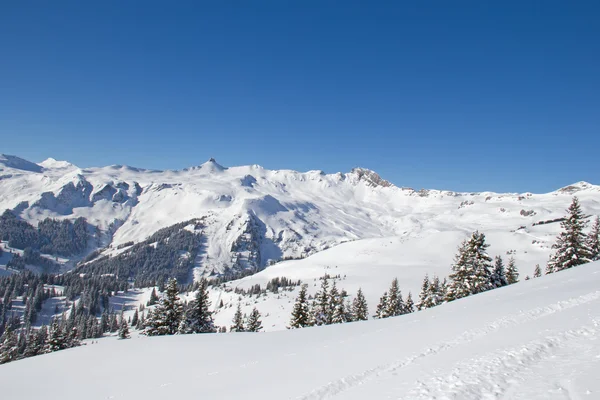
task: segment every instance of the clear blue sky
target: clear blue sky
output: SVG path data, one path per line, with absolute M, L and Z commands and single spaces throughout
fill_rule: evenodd
M 38 162 L 48 157 L 68 160 L 82 166 L 121 164 L 160 169 L 176 169 L 199 164 L 213 156 L 223 165 L 259 164 L 272 169 L 347 171 L 356 165 L 373 169 L 397 185 L 460 190 L 547 191 L 581 179 L 600 184 L 598 164 L 600 144 L 600 1 L 273 1 L 42 1 L 0 2 L 0 152 L 17 155 Z

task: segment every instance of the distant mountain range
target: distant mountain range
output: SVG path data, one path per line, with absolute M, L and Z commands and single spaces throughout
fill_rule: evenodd
M 81 216 L 88 222 L 90 237 L 86 250 L 80 254 L 57 259 L 66 270 L 94 251 L 96 255 L 116 255 L 136 243 L 142 242 L 161 229 L 186 221 L 194 221 L 194 227 L 203 238 L 191 264 L 196 275 L 251 271 L 255 272 L 283 259 L 300 259 L 347 241 L 394 236 L 412 238 L 447 231 L 463 231 L 467 233 L 476 229 L 509 232 L 561 217 L 572 196 L 579 196 L 585 211 L 598 214 L 600 210 L 600 187 L 582 181 L 546 194 L 461 193 L 437 190 L 418 190 L 395 186 L 371 170 L 356 168 L 347 173 L 326 174 L 320 171 L 269 170 L 257 165 L 224 168 L 212 159 L 199 166 L 177 171 L 148 170 L 119 165 L 96 168 L 80 168 L 68 162 L 49 159 L 38 164 L 14 156 L 0 155 L 0 211 L 9 210 L 16 216 L 34 226 L 46 218 L 75 220 Z

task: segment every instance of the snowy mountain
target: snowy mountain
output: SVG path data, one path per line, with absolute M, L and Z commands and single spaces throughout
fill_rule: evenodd
M 104 339 L 88 345 L 19 361 L 1 366 L 0 382 L 4 399 L 24 399 L 59 398 L 64 399 L 171 399 L 200 397 L 210 399 L 387 399 L 485 399 L 500 398 L 512 400 L 594 399 L 600 397 L 600 290 L 600 261 L 462 299 L 423 311 L 387 319 L 278 332 L 152 337 L 136 337 L 123 341 Z M 51 389 L 62 382 L 60 391 Z
M 256 271 L 281 260 L 304 258 L 345 242 L 392 237 L 400 243 L 423 240 L 434 246 L 438 236 L 447 241 L 452 249 L 471 231 L 479 229 L 490 235 L 506 236 L 523 258 L 530 262 L 542 262 L 559 224 L 537 225 L 561 217 L 574 194 L 579 196 L 585 213 L 600 214 L 600 187 L 580 182 L 547 194 L 460 193 L 436 190 L 418 190 L 396 187 L 372 171 L 358 168 L 348 173 L 325 174 L 321 171 L 298 172 L 287 170 L 271 171 L 256 165 L 225 168 L 212 159 L 199 166 L 177 171 L 154 171 L 118 165 L 98 168 L 80 168 L 67 162 L 50 159 L 38 164 L 4 154 L 0 159 L 0 210 L 10 210 L 21 219 L 35 226 L 45 218 L 70 219 L 85 217 L 93 237 L 84 253 L 59 259 L 69 268 L 86 255 L 99 248 L 103 255 L 116 255 L 129 245 L 143 241 L 159 230 L 181 222 L 194 220 L 202 236 L 202 247 L 198 249 L 193 265 L 195 275 L 251 270 Z M 440 261 L 435 254 L 424 255 L 419 262 L 428 260 L 447 264 L 447 257 Z M 426 254 L 431 249 L 417 244 Z

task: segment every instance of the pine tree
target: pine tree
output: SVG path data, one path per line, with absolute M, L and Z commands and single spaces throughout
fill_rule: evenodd
M 345 304 L 342 296 L 337 296 L 333 305 L 334 308 L 333 311 L 331 323 L 334 324 L 349 322 L 350 320 L 348 317 L 348 311 Z
M 156 304 L 159 300 L 158 296 L 157 296 L 155 288 L 153 288 L 150 295 L 149 301 L 147 302 L 147 306 L 151 306 Z
M 355 321 L 368 320 L 368 306 L 365 298 L 361 288 L 359 288 L 356 296 L 353 301 L 352 306 L 352 319 Z
M 387 297 L 387 301 L 385 314 L 389 317 L 401 315 L 405 308 L 401 293 L 399 288 L 398 279 L 394 278 L 390 286 Z
M 55 318 L 52 323 L 50 328 L 49 337 L 47 343 L 47 348 L 48 352 L 52 352 L 64 349 L 68 347 L 68 340 L 65 336 L 65 334 L 57 319 Z
M 129 327 L 126 319 L 122 318 L 121 317 L 121 321 L 120 328 L 118 334 L 119 339 L 129 339 L 130 337 Z
M 257 308 L 255 307 L 254 307 L 248 318 L 247 325 L 247 331 L 250 332 L 259 332 L 259 331 L 264 328 L 262 326 L 261 315 Z
M 536 264 L 536 265 L 533 276 L 534 278 L 541 277 L 542 274 L 541 269 L 539 264 Z
M 138 324 L 139 318 L 138 309 L 136 309 L 134 313 L 133 317 L 131 321 L 131 325 L 132 327 L 136 327 Z
M 210 308 L 211 303 L 209 299 L 208 286 L 208 282 L 204 277 L 199 281 L 199 286 L 194 300 L 190 304 L 186 312 L 186 318 L 180 333 L 212 333 L 216 332 Z
M 326 324 L 339 323 L 345 322 L 345 311 L 343 301 L 338 291 L 337 286 L 334 279 L 331 289 L 329 293 L 327 317 L 326 320 Z
M 409 292 L 407 298 L 405 302 L 405 307 L 404 314 L 413 313 L 415 308 L 414 303 L 411 292 Z
M 445 292 L 445 286 L 440 283 L 439 277 L 434 275 L 433 281 L 429 286 L 429 295 L 426 303 L 428 307 L 426 308 L 434 307 L 443 303 L 445 300 L 446 293 Z
M 240 303 L 238 303 L 236 312 L 233 319 L 233 324 L 230 328 L 230 332 L 245 332 L 243 316 Z
M 515 260 L 512 256 L 509 260 L 506 270 L 506 278 L 508 285 L 513 284 L 518 282 L 519 275 L 518 270 L 515 263 Z
M 321 285 L 321 289 L 315 296 L 315 300 L 313 304 L 313 313 L 314 321 L 316 325 L 324 325 L 330 323 L 331 319 L 330 297 L 328 280 L 323 276 Z
M 165 335 L 171 335 L 177 333 L 179 328 L 183 313 L 182 305 L 179 300 L 179 293 L 176 278 L 168 281 L 164 297 L 159 302 L 156 307 L 148 316 L 146 323 L 145 332 L 148 336 Z
M 18 347 L 18 338 L 16 333 L 9 327 L 0 338 L 0 364 L 8 363 L 8 362 L 16 360 L 19 358 Z
M 431 303 L 430 294 L 431 292 L 429 287 L 430 283 L 428 275 L 426 274 L 423 281 L 421 291 L 419 297 L 419 301 L 416 306 L 418 310 L 422 310 L 431 307 Z
M 587 245 L 591 253 L 590 257 L 592 261 L 600 260 L 600 216 L 596 216 L 594 223 L 589 233 L 588 234 Z
M 389 293 L 385 292 L 384 293 L 381 297 L 376 309 L 375 318 L 381 319 L 389 317 L 388 313 L 387 315 L 388 294 Z
M 508 285 L 508 281 L 506 277 L 506 273 L 503 260 L 501 256 L 495 256 L 495 262 L 493 271 L 491 275 L 490 283 L 493 288 L 497 288 L 502 287 Z
M 585 225 L 584 216 L 577 197 L 573 197 L 573 201 L 567 210 L 568 214 L 565 220 L 560 224 L 563 230 L 557 238 L 556 242 L 552 247 L 556 252 L 551 256 L 547 266 L 547 273 L 551 273 L 571 268 L 591 261 L 592 252 L 588 245 L 586 236 L 583 232 Z
M 485 235 L 477 231 L 472 234 L 469 240 L 465 240 L 461 245 L 452 268 L 452 272 L 449 277 L 450 279 L 447 296 L 448 301 L 479 293 L 490 289 L 491 265 L 492 260 L 488 255 L 486 251 L 489 245 L 485 243 Z
M 290 324 L 289 328 L 303 328 L 311 325 L 310 308 L 308 303 L 307 292 L 307 285 L 303 284 L 300 289 L 300 291 L 293 308 Z

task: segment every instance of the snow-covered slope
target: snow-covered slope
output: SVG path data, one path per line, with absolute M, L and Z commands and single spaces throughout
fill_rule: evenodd
M 0 386 L 4 399 L 177 399 L 182 398 L 231 399 L 412 399 L 597 399 L 600 394 L 600 261 L 463 299 L 424 311 L 389 319 L 277 332 L 156 337 L 138 337 L 123 341 L 103 339 L 94 344 L 10 363 L 0 367 Z M 59 382 L 61 390 L 54 389 Z
M 396 187 L 369 170 L 357 168 L 348 173 L 325 174 L 321 171 L 298 172 L 286 170 L 271 171 L 257 165 L 225 168 L 212 159 L 200 166 L 178 171 L 153 171 L 117 165 L 82 169 L 67 162 L 48 159 L 38 165 L 12 156 L 0 156 L 0 210 L 9 209 L 33 224 L 47 217 L 74 219 L 81 216 L 97 228 L 95 247 L 113 246 L 105 251 L 112 255 L 117 246 L 131 241 L 140 242 L 161 228 L 194 218 L 203 218 L 204 245 L 196 263 L 196 275 L 227 270 L 260 269 L 276 261 L 301 258 L 349 241 L 397 236 L 403 241 L 418 237 L 433 245 L 437 234 L 448 234 L 454 248 L 463 236 L 478 228 L 492 235 L 507 235 L 525 251 L 534 253 L 547 248 L 558 229 L 558 223 L 548 225 L 548 229 L 533 228 L 534 223 L 561 217 L 573 194 L 579 196 L 585 213 L 600 214 L 600 187 L 583 182 L 546 194 L 459 193 L 433 190 L 417 190 Z M 423 245 L 415 245 L 427 251 Z

